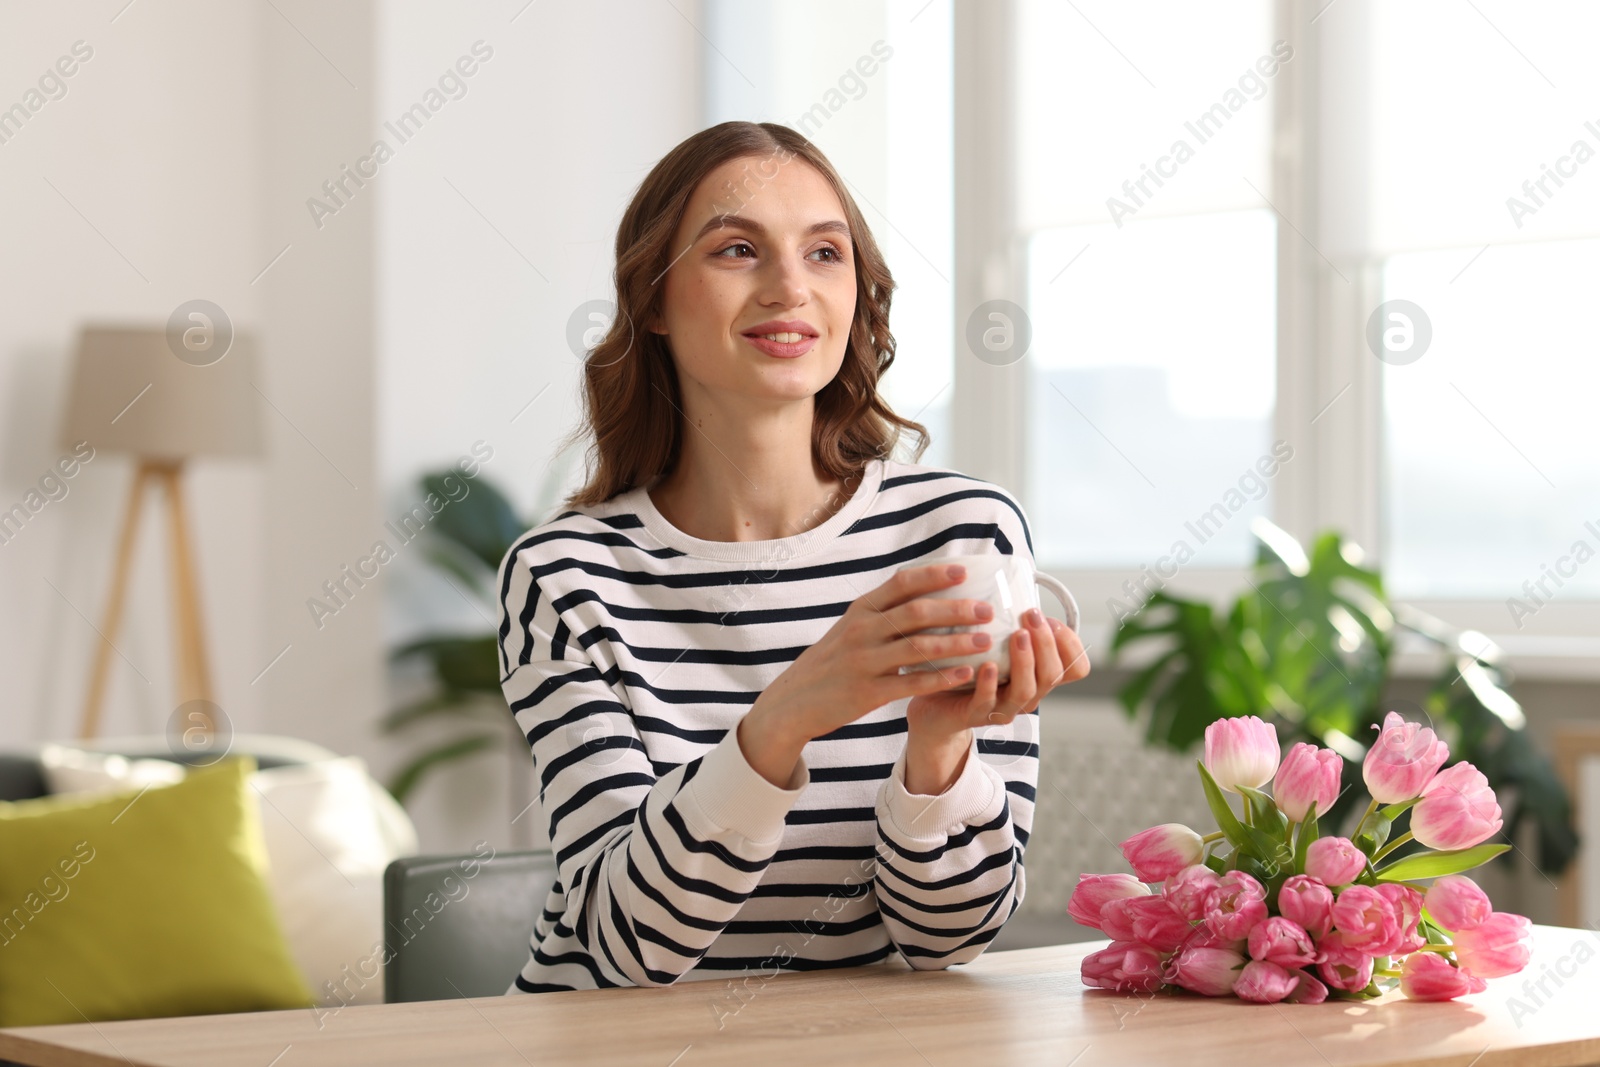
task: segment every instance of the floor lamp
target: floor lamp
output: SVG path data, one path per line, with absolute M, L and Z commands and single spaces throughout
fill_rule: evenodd
M 146 491 L 160 488 L 166 501 L 179 705 L 201 700 L 199 729 L 212 736 L 216 726 L 209 711 L 213 696 L 183 483 L 185 462 L 198 457 L 254 458 L 262 454 L 262 430 L 257 395 L 252 384 L 254 351 L 249 337 L 231 332 L 218 336 L 209 318 L 192 316 L 198 324 L 176 333 L 160 327 L 85 326 L 81 332 L 61 440 L 68 449 L 86 441 L 97 451 L 126 453 L 136 460 L 135 474 L 117 542 L 113 573 L 78 734 L 85 741 L 97 736 L 113 652 L 131 574 L 134 548 Z

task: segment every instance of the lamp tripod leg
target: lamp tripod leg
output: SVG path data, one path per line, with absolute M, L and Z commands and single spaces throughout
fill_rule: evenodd
M 124 514 L 114 569 L 111 591 L 106 605 L 100 630 L 101 641 L 96 650 L 89 688 L 80 725 L 79 738 L 87 741 L 97 736 L 112 652 L 119 625 L 131 570 L 131 564 L 147 481 L 155 475 L 154 466 L 142 460 L 137 469 Z
M 186 504 L 182 488 L 182 464 L 161 467 L 160 476 L 165 484 L 170 514 L 170 538 L 179 698 L 180 704 L 202 701 L 188 718 L 197 718 L 205 735 L 215 734 L 216 725 L 211 708 L 213 697 L 202 620 L 192 544 L 189 535 Z

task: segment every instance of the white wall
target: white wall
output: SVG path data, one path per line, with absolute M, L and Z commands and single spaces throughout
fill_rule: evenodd
M 699 127 L 697 5 L 612 0 L 604 3 L 511 5 L 395 3 L 381 7 L 379 117 L 392 120 L 421 98 L 479 40 L 493 56 L 479 62 L 459 99 L 449 99 L 381 171 L 376 186 L 379 207 L 378 312 L 379 453 L 388 516 L 400 515 L 418 501 L 418 474 L 450 465 L 481 439 L 495 450 L 481 475 L 509 496 L 520 515 L 529 520 L 554 447 L 579 416 L 578 359 L 566 344 L 568 318 L 587 300 L 611 297 L 615 228 L 635 188 L 659 158 Z M 493 844 L 532 844 L 543 840 L 535 813 L 509 826 L 506 776 L 510 767 L 532 771 L 525 744 L 514 738 L 510 756 L 479 756 L 423 784 L 410 806 L 426 844 L 465 848 L 482 832 Z M 474 608 L 411 554 L 388 567 L 391 642 L 438 629 L 482 632 L 494 618 L 492 605 Z M 581 447 L 567 457 L 581 465 Z
M 210 298 L 259 339 L 269 456 L 259 463 L 197 461 L 190 470 L 191 517 L 217 698 L 238 731 L 290 734 L 367 757 L 381 775 L 393 770 L 411 747 L 378 737 L 376 721 L 394 702 L 384 661 L 393 641 L 431 627 L 484 629 L 486 622 L 405 553 L 318 630 L 305 602 L 386 533 L 382 524 L 414 503 L 416 476 L 454 461 L 480 439 L 496 449 L 484 472 L 528 515 L 555 443 L 577 417 L 576 360 L 565 344 L 567 317 L 582 301 L 610 295 L 611 247 L 622 208 L 653 162 L 699 126 L 699 4 L 624 0 L 587 4 L 349 2 L 144 0 L 124 9 L 120 0 L 91 9 L 31 3 L 0 8 L 0 107 L 9 107 L 78 39 L 94 53 L 0 150 L 0 193 L 7 203 L 0 266 L 0 508 L 19 501 L 64 451 L 55 441 L 79 323 L 99 318 L 160 323 L 185 299 Z M 132 462 L 102 451 L 0 554 L 0 669 L 12 682 L 0 716 L 0 743 L 10 747 L 74 735 L 86 687 Z M 149 499 L 101 735 L 161 732 L 174 707 L 165 527 Z M 423 787 L 413 805 L 426 848 L 509 841 L 506 757 L 467 764 Z M 405 144 L 385 129 L 480 39 L 494 53 Z M 394 155 L 333 214 L 314 220 L 306 202 L 384 137 Z
M 78 325 L 86 319 L 164 320 L 177 304 L 199 296 L 218 302 L 243 329 L 260 326 L 263 292 L 249 283 L 264 263 L 258 205 L 262 195 L 258 106 L 262 61 L 256 7 L 172 1 L 136 5 L 112 21 L 120 5 L 8 5 L 0 11 L 0 107 L 10 107 L 79 39 L 94 52 L 66 82 L 66 96 L 46 103 L 0 150 L 0 195 L 7 205 L 0 263 L 0 500 L 15 504 L 63 452 L 56 439 Z M 44 508 L 0 556 L 0 670 L 10 683 L 0 723 L 6 744 L 70 735 L 76 730 L 110 573 L 114 538 L 131 477 L 130 461 L 103 452 L 74 479 L 67 497 Z M 199 463 L 190 484 L 218 700 L 243 730 L 262 726 L 262 692 L 248 684 L 265 662 L 263 472 L 231 463 Z M 105 717 L 105 733 L 160 732 L 173 709 L 164 543 L 151 497 L 119 649 Z

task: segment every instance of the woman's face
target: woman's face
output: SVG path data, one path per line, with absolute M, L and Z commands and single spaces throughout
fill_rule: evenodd
M 662 314 L 650 328 L 666 335 L 685 397 L 692 403 L 697 392 L 714 394 L 711 399 L 745 398 L 752 401 L 794 401 L 812 397 L 835 377 L 842 363 L 855 310 L 856 283 L 852 242 L 840 200 L 819 172 L 795 155 L 732 159 L 709 174 L 694 191 L 671 247 L 675 257 L 663 280 Z M 755 335 L 787 333 L 765 351 Z M 805 335 L 792 347 L 793 333 Z

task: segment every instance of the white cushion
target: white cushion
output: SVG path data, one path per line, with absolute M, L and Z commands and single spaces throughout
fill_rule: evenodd
M 346 757 L 260 770 L 250 780 L 258 799 L 269 864 L 268 885 L 291 952 L 320 1005 L 383 1003 L 382 956 L 374 951 L 382 941 L 382 875 L 391 860 L 417 852 L 416 832 L 405 812 L 371 776 L 360 757 Z M 187 772 L 183 766 L 164 759 L 135 758 L 46 744 L 39 755 L 51 793 L 105 792 L 176 782 Z

